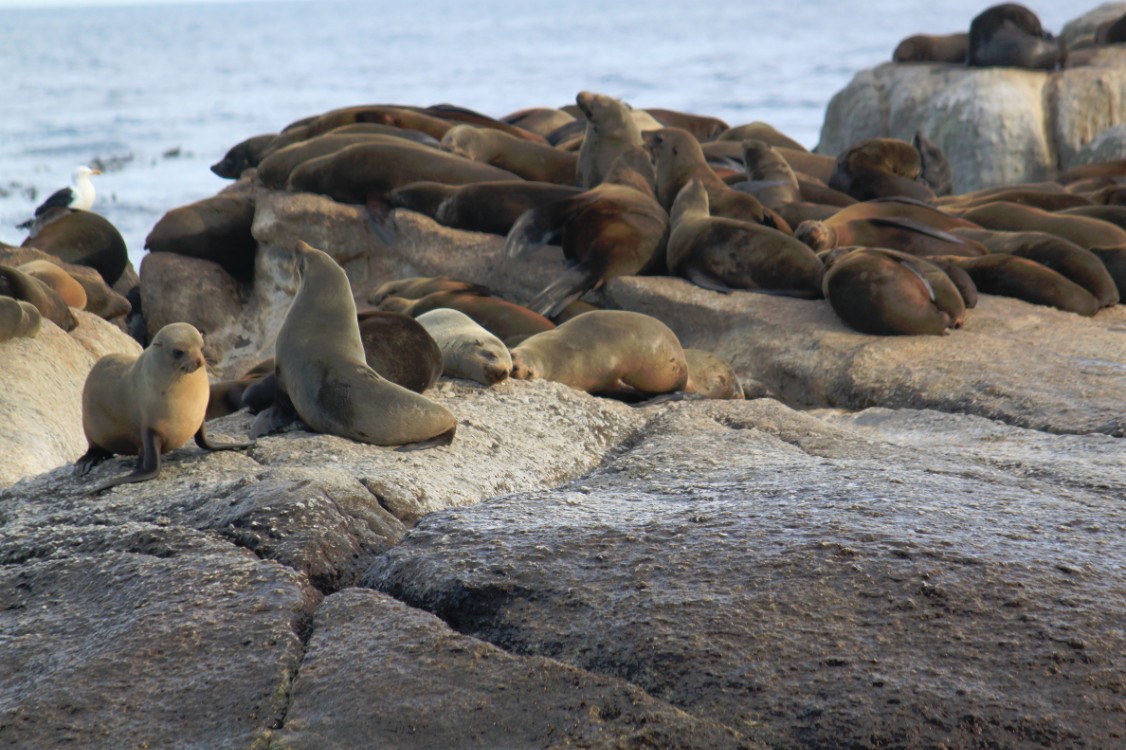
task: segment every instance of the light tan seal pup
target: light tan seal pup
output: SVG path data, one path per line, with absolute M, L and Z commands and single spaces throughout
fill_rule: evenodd
M 617 310 L 596 310 L 576 317 L 552 330 L 530 337 L 512 350 L 513 378 L 522 379 L 540 378 L 562 383 L 589 393 L 624 398 L 639 398 L 682 390 L 687 383 L 688 367 L 684 352 L 674 332 L 656 318 L 640 313 Z
M 456 429 L 456 418 L 447 408 L 383 378 L 367 364 L 349 281 L 343 269 L 327 254 L 299 240 L 295 253 L 300 285 L 277 336 L 275 351 L 277 387 L 275 404 L 259 414 L 251 428 L 251 438 L 271 433 L 299 418 L 313 431 L 379 445 L 401 445 L 439 439 L 449 443 Z
M 69 307 L 81 310 L 86 308 L 88 300 L 86 291 L 82 284 L 69 273 L 58 265 L 46 260 L 34 260 L 18 265 L 18 270 L 42 282 L 54 290 Z
M 709 351 L 691 348 L 684 348 L 688 369 L 688 379 L 684 389 L 686 394 L 712 399 L 744 399 L 744 392 L 739 380 L 729 362 Z
M 415 320 L 424 327 L 437 344 L 442 353 L 442 375 L 467 379 L 486 385 L 491 385 L 505 380 L 509 377 L 512 367 L 511 357 L 508 349 L 502 341 L 467 315 L 459 311 L 447 308 L 439 308 L 419 315 Z
M 192 436 L 200 447 L 209 450 L 224 450 L 249 447 L 250 443 L 213 443 L 207 437 L 204 426 L 209 397 L 209 383 L 203 353 L 203 336 L 189 323 L 172 323 L 158 331 L 149 347 L 137 357 L 116 353 L 104 356 L 94 365 L 86 379 L 82 396 L 83 426 L 89 449 L 76 463 L 75 472 L 80 477 L 114 454 L 139 455 L 138 465 L 133 473 L 104 482 L 93 489 L 94 493 L 125 483 L 145 481 L 159 476 L 161 455 L 180 447 Z

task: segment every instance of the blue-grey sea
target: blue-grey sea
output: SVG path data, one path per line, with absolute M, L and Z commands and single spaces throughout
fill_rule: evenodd
M 98 162 L 104 166 L 94 207 L 122 231 L 135 266 L 140 264 L 145 236 L 165 211 L 217 193 L 226 183 L 207 170 L 230 146 L 251 135 L 277 131 L 295 119 L 338 107 L 362 103 L 459 104 L 497 117 L 528 106 L 563 106 L 583 89 L 615 95 L 638 107 L 666 107 L 718 116 L 733 124 L 765 120 L 810 147 L 817 143 L 827 102 L 859 71 L 889 59 L 897 42 L 908 34 L 965 31 L 974 15 L 992 3 L 975 0 L 647 0 L 641 2 L 508 0 L 270 0 L 266 1 L 70 8 L 0 9 L 0 241 L 19 245 L 24 234 L 16 228 L 50 192 L 67 184 L 76 164 Z M 1052 32 L 1096 4 L 1079 0 L 1026 1 Z

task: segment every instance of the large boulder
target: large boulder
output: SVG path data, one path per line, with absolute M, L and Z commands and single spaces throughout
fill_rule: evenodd
M 115 352 L 137 354 L 142 348 L 119 328 L 91 313 L 73 310 L 79 325 L 68 333 L 45 319 L 36 336 L 0 342 L 0 446 L 0 487 L 74 461 L 85 452 L 87 446 L 81 420 L 81 394 L 87 373 L 99 357 Z
M 887 63 L 857 73 L 847 87 L 830 99 L 817 152 L 834 156 L 861 139 L 891 136 L 909 141 L 920 130 L 943 150 L 952 167 L 955 192 L 960 193 L 991 186 L 1049 179 L 1080 162 L 1084 147 L 1108 129 L 1126 122 L 1126 48 L 1118 45 L 1101 48 L 1085 65 L 1049 72 L 1004 68 L 976 68 L 944 63 Z

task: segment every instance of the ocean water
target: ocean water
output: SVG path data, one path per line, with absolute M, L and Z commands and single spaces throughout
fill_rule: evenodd
M 648 0 L 644 2 L 511 0 L 378 2 L 358 0 L 277 0 L 271 1 L 110 7 L 0 9 L 0 241 L 19 245 L 25 234 L 16 228 L 51 191 L 68 184 L 76 164 L 103 164 L 94 208 L 122 231 L 135 267 L 140 265 L 145 235 L 167 210 L 216 194 L 226 183 L 207 169 L 231 146 L 251 135 L 278 131 L 293 120 L 338 107 L 364 103 L 459 104 L 498 117 L 525 107 L 564 105 L 583 89 L 615 95 L 638 107 L 666 107 L 722 117 L 732 125 L 763 119 L 809 147 L 816 146 L 827 102 L 859 71 L 887 60 L 898 41 L 913 32 L 946 33 L 967 29 L 971 18 L 991 3 L 974 0 L 757 0 Z M 1052 32 L 1095 5 L 1073 0 L 1027 2 Z

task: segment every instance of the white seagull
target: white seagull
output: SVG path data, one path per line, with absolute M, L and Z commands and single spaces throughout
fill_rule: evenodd
M 63 188 L 53 193 L 40 205 L 36 208 L 34 217 L 17 226 L 22 229 L 30 229 L 39 219 L 47 219 L 47 215 L 57 209 L 89 210 L 93 204 L 95 196 L 94 186 L 90 180 L 90 176 L 102 174 L 99 170 L 93 169 L 87 166 L 78 166 L 74 171 L 71 186 Z

